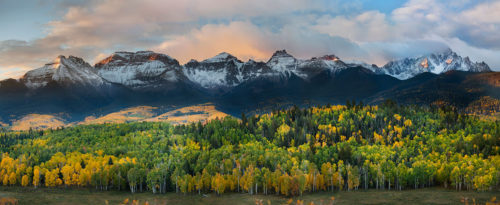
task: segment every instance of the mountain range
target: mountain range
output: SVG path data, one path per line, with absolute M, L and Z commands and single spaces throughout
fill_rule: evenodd
M 463 108 L 487 96 L 496 100 L 500 99 L 500 73 L 492 72 L 485 62 L 474 63 L 467 57 L 463 58 L 448 48 L 444 51 L 418 57 L 406 58 L 392 61 L 381 67 L 364 63 L 345 62 L 335 55 L 327 55 L 304 60 L 295 58 L 284 50 L 276 51 L 267 62 L 249 60 L 245 62 L 228 53 L 224 52 L 203 61 L 192 60 L 182 65 L 175 59 L 167 55 L 150 51 L 126 52 L 116 52 L 92 66 L 80 58 L 72 56 L 59 56 L 53 61 L 39 68 L 29 71 L 19 79 L 7 79 L 0 82 L 0 122 L 7 123 L 28 114 L 56 114 L 70 121 L 82 120 L 86 117 L 104 115 L 129 107 L 143 105 L 160 107 L 166 111 L 180 107 L 211 102 L 220 110 L 233 115 L 238 115 L 242 112 L 255 113 L 287 106 L 334 103 L 343 103 L 347 100 L 355 100 L 375 104 L 387 99 L 392 99 L 401 103 L 429 104 L 434 103 L 448 104 Z

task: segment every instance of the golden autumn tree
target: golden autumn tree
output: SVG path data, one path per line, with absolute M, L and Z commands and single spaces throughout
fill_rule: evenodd
M 9 175 L 8 174 L 4 174 L 3 177 L 3 178 L 2 182 L 4 186 L 7 186 L 9 183 Z
M 15 185 L 17 181 L 16 173 L 15 172 L 11 172 L 9 176 L 9 184 L 11 185 Z
M 25 187 L 29 185 L 29 179 L 28 175 L 23 175 L 21 182 L 21 185 Z
M 40 168 L 37 166 L 35 166 L 33 173 L 33 182 L 32 182 L 35 188 L 37 188 L 40 184 Z
M 63 183 L 64 181 L 65 186 L 69 186 L 73 185 L 73 180 L 74 168 L 70 165 L 66 164 L 66 165 L 62 167 L 61 172 L 63 176 Z

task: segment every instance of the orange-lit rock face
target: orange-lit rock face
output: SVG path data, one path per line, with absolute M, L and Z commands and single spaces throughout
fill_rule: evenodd
M 425 68 L 428 68 L 428 60 L 426 57 L 425 60 L 421 62 L 421 64 L 420 65 Z
M 334 61 L 338 61 L 339 59 L 335 56 L 331 55 L 329 56 L 325 56 L 324 59 L 327 60 Z
M 446 62 L 447 64 L 451 64 L 452 63 L 452 59 L 447 59 Z
M 312 60 L 316 60 L 317 59 L 321 60 L 334 61 L 339 61 L 338 57 L 334 55 L 326 55 L 318 58 L 314 57 L 313 56 Z
M 98 64 L 102 65 L 107 64 L 113 60 L 113 56 L 114 56 L 113 54 L 112 56 L 108 57 L 97 63 Z
M 150 56 L 149 59 L 150 61 L 157 60 L 158 56 L 158 54 L 154 54 Z
M 61 62 L 61 58 L 62 58 L 60 55 L 59 57 L 55 59 L 52 65 L 52 68 L 58 68 Z

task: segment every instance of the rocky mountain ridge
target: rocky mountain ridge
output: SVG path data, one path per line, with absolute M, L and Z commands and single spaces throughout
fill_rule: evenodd
M 429 55 L 392 61 L 380 68 L 360 62 L 346 63 L 334 55 L 326 55 L 305 60 L 295 58 L 284 50 L 279 50 L 274 53 L 267 62 L 258 62 L 251 60 L 244 62 L 229 53 L 223 52 L 211 58 L 201 61 L 192 60 L 183 65 L 170 56 L 150 51 L 126 52 L 116 52 L 92 66 L 80 58 L 71 56 L 67 57 L 60 56 L 53 61 L 40 68 L 29 71 L 19 80 L 29 88 L 35 89 L 45 86 L 51 81 L 55 81 L 68 85 L 79 84 L 87 86 L 98 86 L 108 83 L 119 84 L 132 89 L 158 87 L 166 83 L 176 83 L 180 81 L 194 84 L 202 88 L 211 90 L 218 89 L 228 90 L 241 84 L 262 77 L 282 77 L 287 78 L 294 74 L 303 79 L 308 80 L 321 73 L 327 72 L 333 74 L 350 67 L 362 66 L 380 75 L 389 75 L 401 80 L 405 80 L 422 73 L 428 72 L 438 74 L 453 70 L 476 72 L 484 72 L 491 71 L 487 63 L 472 63 L 468 57 L 463 58 L 449 49 L 443 52 L 435 53 Z

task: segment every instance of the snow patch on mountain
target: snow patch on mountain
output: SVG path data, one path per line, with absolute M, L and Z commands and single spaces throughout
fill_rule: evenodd
M 190 81 L 195 82 L 201 86 L 205 88 L 214 88 L 220 86 L 234 86 L 234 84 L 227 83 L 226 80 L 227 71 L 225 70 L 201 70 L 193 69 L 193 70 L 184 72 Z
M 213 63 L 224 62 L 232 59 L 236 59 L 236 58 L 228 53 L 224 52 L 221 53 L 211 58 L 207 59 L 202 62 L 207 63 Z

